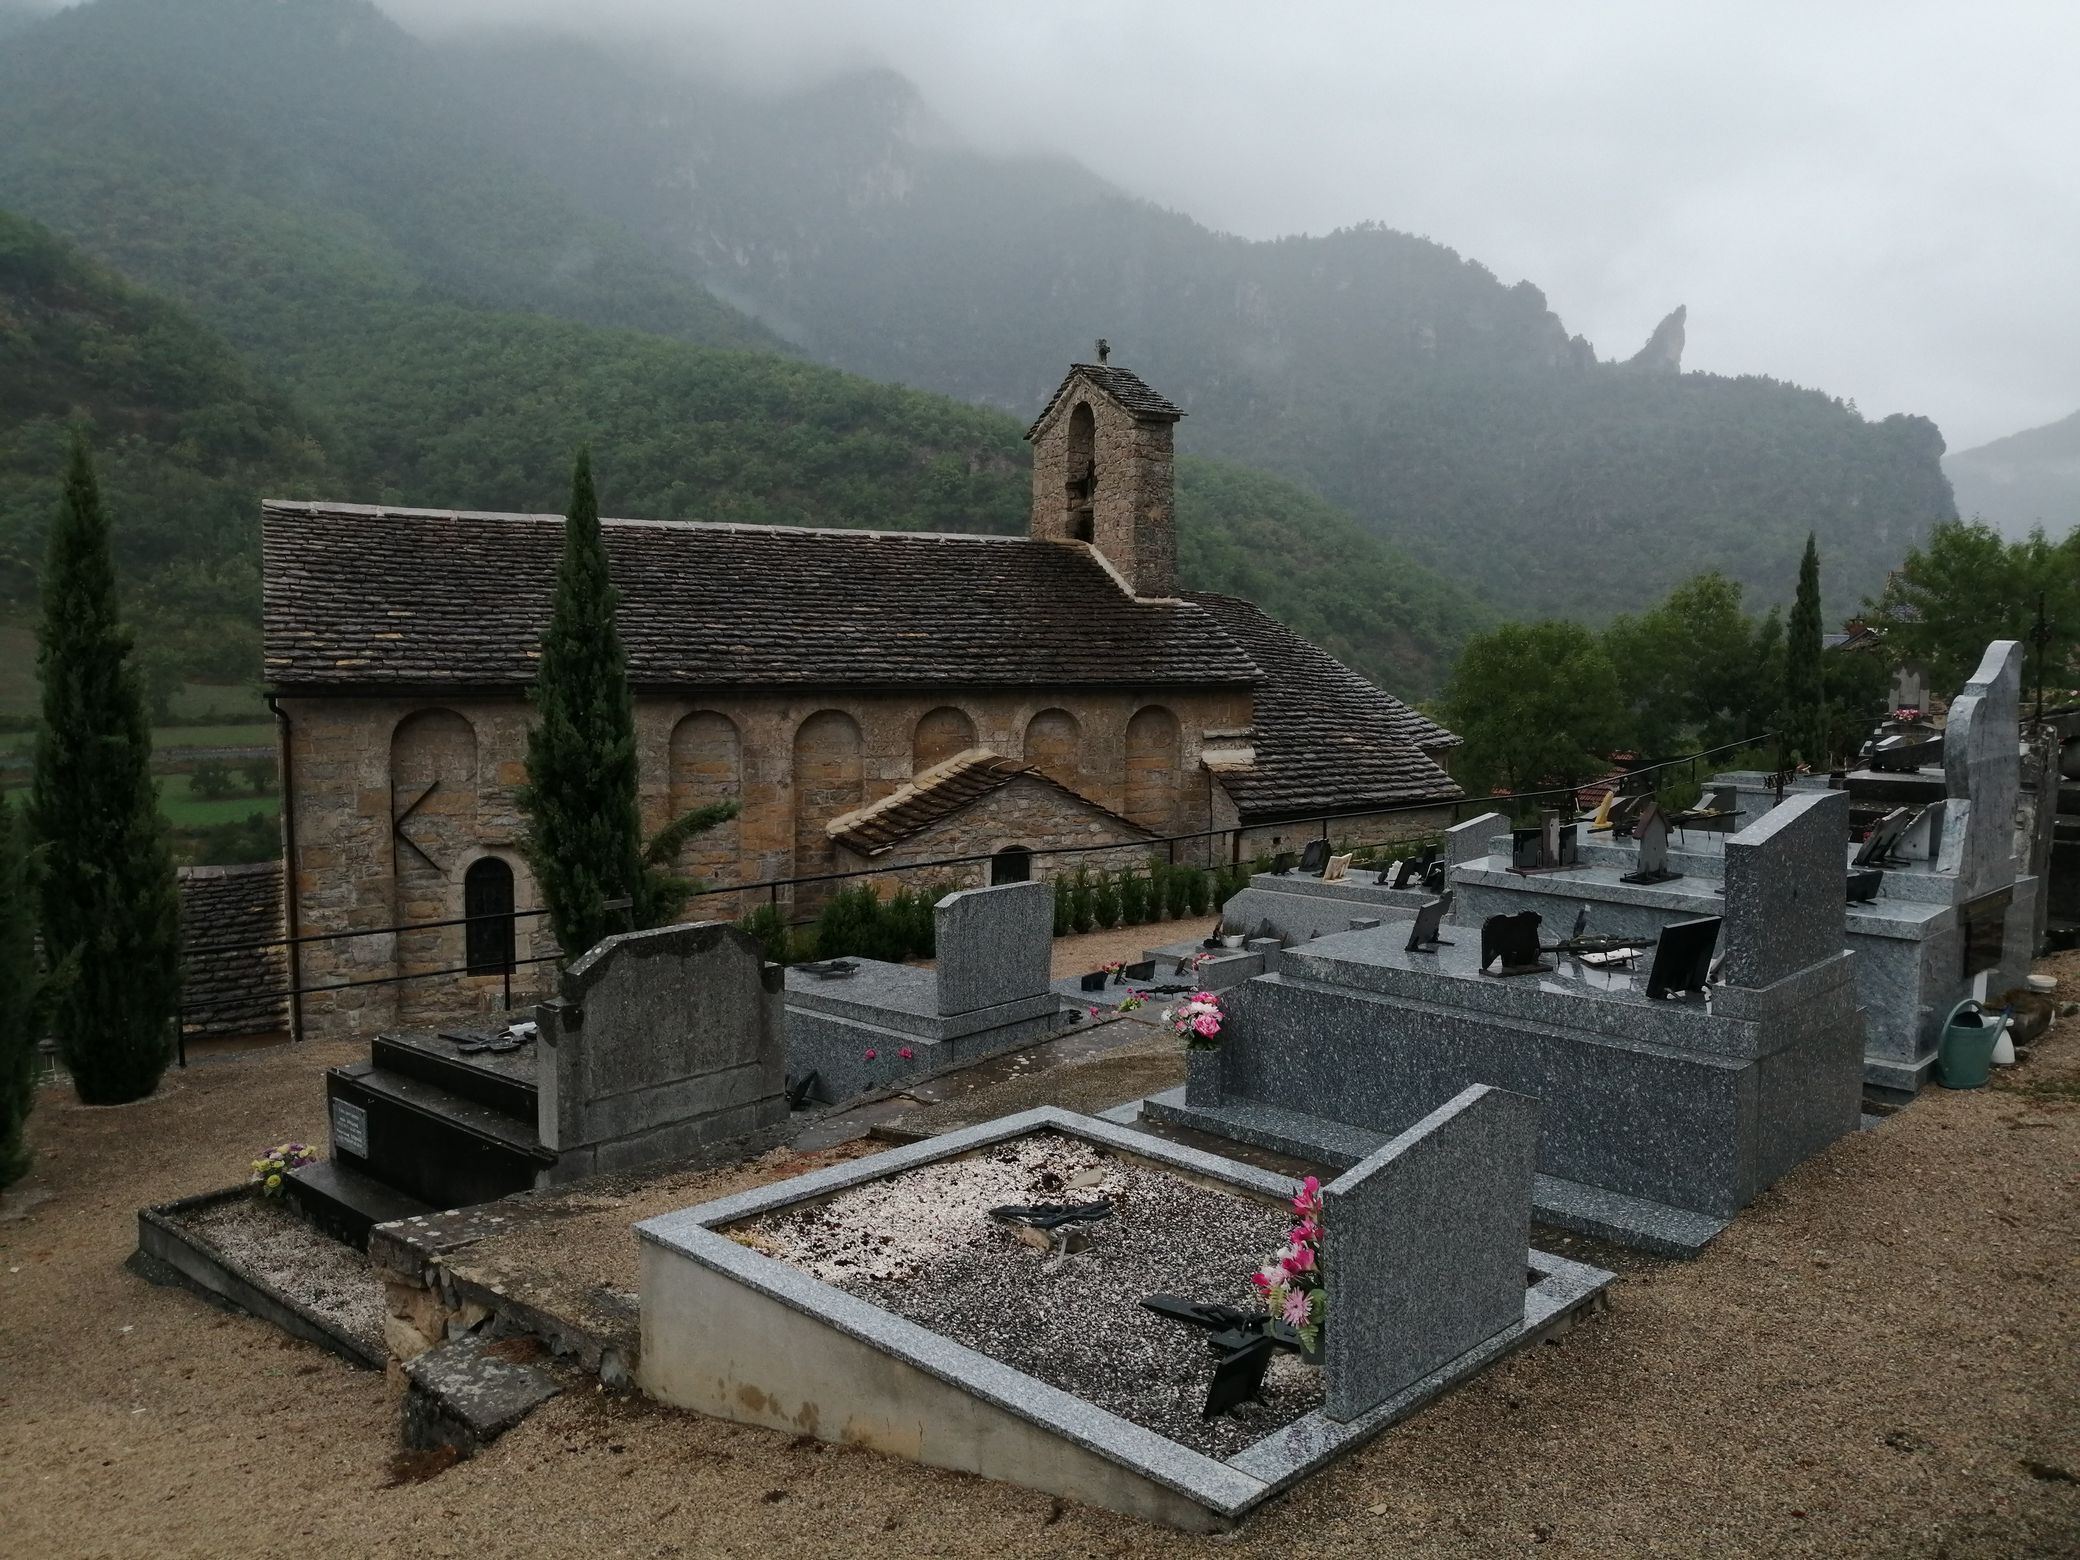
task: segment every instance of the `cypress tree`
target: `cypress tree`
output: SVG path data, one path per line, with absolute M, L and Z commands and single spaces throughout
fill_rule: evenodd
M 565 960 L 574 960 L 614 932 L 662 924 L 676 915 L 694 886 L 664 870 L 688 838 L 735 815 L 736 803 L 716 803 L 681 816 L 643 847 L 637 803 L 638 762 L 625 652 L 614 620 L 618 593 L 611 584 L 588 451 L 580 450 L 575 464 L 555 600 L 542 647 L 527 754 L 528 780 L 518 799 L 528 821 L 524 847 Z M 608 909 L 610 900 L 629 900 L 626 909 Z
M 33 1103 L 34 1048 L 42 1029 L 30 1016 L 39 1009 L 33 943 L 33 919 L 21 837 L 14 809 L 0 797 L 0 1011 L 9 1016 L 0 1027 L 0 1189 L 11 1184 L 25 1173 L 31 1160 L 24 1141 L 26 1119 Z
M 54 995 L 52 1022 L 60 1053 L 82 1102 L 119 1104 L 150 1095 L 173 1056 L 180 981 L 177 890 L 167 824 L 159 811 L 145 705 L 129 632 L 119 623 L 108 525 L 84 439 L 77 438 L 44 569 L 38 662 L 43 697 L 30 800 L 31 833 L 37 847 L 34 877 L 46 956 L 76 971 Z
M 1800 567 L 1796 594 L 1787 629 L 1784 668 L 1784 710 L 1780 721 L 1785 745 L 1816 770 L 1828 764 L 1822 648 L 1822 624 L 1818 558 L 1815 538 L 1810 531 Z

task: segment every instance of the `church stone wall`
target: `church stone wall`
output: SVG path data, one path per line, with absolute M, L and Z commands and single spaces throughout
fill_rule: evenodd
M 1037 729 L 1048 770 L 1107 809 L 1127 814 L 1130 784 L 1128 731 L 1163 727 L 1163 712 L 1177 722 L 1176 760 L 1135 765 L 1135 804 L 1152 807 L 1151 777 L 1167 770 L 1174 786 L 1169 825 L 1174 833 L 1211 827 L 1215 788 L 1199 761 L 1203 732 L 1246 728 L 1252 716 L 1248 690 L 954 690 L 940 687 L 915 693 L 847 694 L 831 690 L 698 697 L 648 694 L 637 697 L 641 821 L 647 833 L 701 802 L 734 794 L 743 812 L 724 832 L 691 842 L 681 869 L 723 888 L 834 868 L 835 853 L 800 861 L 805 824 L 886 796 L 911 779 L 926 718 L 925 752 L 944 740 L 952 707 L 973 723 L 975 745 L 1024 760 L 1027 734 Z M 523 779 L 529 705 L 519 694 L 446 698 L 282 698 L 292 728 L 282 772 L 295 809 L 294 904 L 299 932 L 361 932 L 359 936 L 304 945 L 299 954 L 303 986 L 380 981 L 406 973 L 460 968 L 466 961 L 462 926 L 400 934 L 378 930 L 402 922 L 460 918 L 464 872 L 481 855 L 496 854 L 513 867 L 517 908 L 536 908 L 540 896 L 519 849 L 523 823 L 514 796 Z M 440 1021 L 499 1009 L 507 983 L 498 975 L 454 975 L 311 994 L 302 1003 L 305 1035 L 328 1036 Z M 555 964 L 525 962 L 556 952 L 545 917 L 517 922 L 513 1004 L 519 1010 L 549 989 Z M 763 890 L 697 899 L 688 912 L 701 918 L 737 916 L 768 897 Z M 822 799 L 806 808 L 797 798 L 798 764 Z M 813 895 L 797 905 L 783 890 L 783 903 L 800 915 L 814 910 Z

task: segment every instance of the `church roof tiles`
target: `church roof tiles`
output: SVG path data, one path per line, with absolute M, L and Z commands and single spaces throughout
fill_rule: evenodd
M 1251 658 L 1196 604 L 1133 599 L 1085 549 L 1023 538 L 611 520 L 602 522 L 632 684 L 641 689 L 728 686 L 1252 685 L 1260 679 Z M 415 689 L 519 686 L 533 682 L 561 550 L 562 516 L 389 509 L 269 501 L 263 507 L 265 674 L 281 690 Z

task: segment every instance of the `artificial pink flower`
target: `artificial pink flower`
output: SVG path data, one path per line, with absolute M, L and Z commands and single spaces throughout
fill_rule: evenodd
M 913 1059 L 914 1054 L 911 1048 L 906 1047 L 900 1049 L 898 1053 L 899 1058 L 905 1060 Z
M 1101 1010 L 1096 1006 L 1091 1006 L 1088 1010 L 1089 1016 L 1099 1016 Z
M 1273 1280 L 1263 1271 L 1253 1272 L 1249 1277 L 1250 1282 L 1260 1291 L 1268 1291 L 1272 1286 Z
M 877 1057 L 877 1051 L 873 1049 L 869 1049 L 864 1053 L 866 1061 L 873 1062 Z
M 1295 1248 L 1290 1255 L 1282 1259 L 1282 1264 L 1289 1273 L 1301 1273 L 1313 1270 L 1316 1264 L 1314 1252 L 1308 1247 L 1303 1246 Z
M 1283 1316 L 1285 1321 L 1296 1328 L 1307 1325 L 1309 1314 L 1309 1298 L 1306 1291 L 1295 1289 L 1288 1293 L 1284 1302 Z
M 1289 1240 L 1296 1246 L 1312 1246 L 1318 1241 L 1320 1232 L 1312 1222 L 1303 1222 L 1289 1231 Z
M 1219 1020 L 1210 1014 L 1204 1014 L 1193 1020 L 1193 1028 L 1200 1036 L 1209 1038 L 1218 1035 L 1221 1026 Z

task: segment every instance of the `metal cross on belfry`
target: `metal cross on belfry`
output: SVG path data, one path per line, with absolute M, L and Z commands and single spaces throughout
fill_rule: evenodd
M 1109 342 L 1104 338 L 1098 338 L 1095 344 L 1097 361 L 1101 366 L 1107 363 L 1109 356 Z

